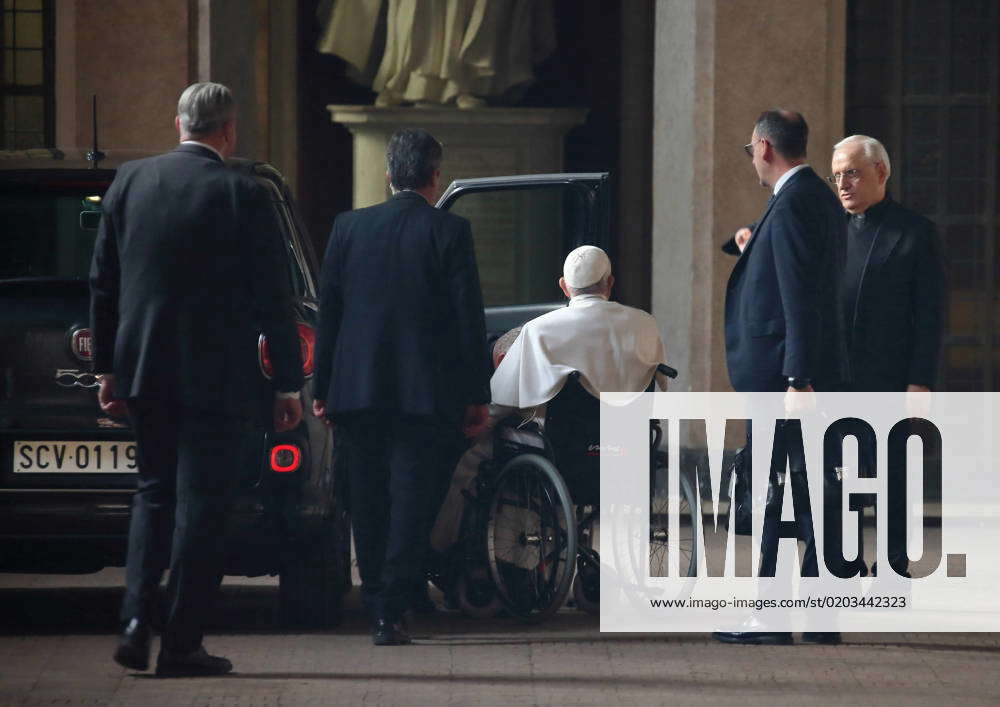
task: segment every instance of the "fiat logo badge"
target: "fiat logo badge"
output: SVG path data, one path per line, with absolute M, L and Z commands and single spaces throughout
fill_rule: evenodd
M 86 328 L 81 328 L 74 331 L 71 336 L 71 348 L 72 352 L 77 359 L 83 362 L 88 362 L 92 360 L 92 334 L 90 329 Z

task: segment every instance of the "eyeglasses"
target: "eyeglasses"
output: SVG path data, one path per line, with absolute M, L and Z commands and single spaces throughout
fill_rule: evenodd
M 849 169 L 841 172 L 834 173 L 827 178 L 830 183 L 834 184 L 838 184 L 845 178 L 852 182 L 860 176 L 860 171 L 856 169 Z
M 753 158 L 754 154 L 754 145 L 763 140 L 759 139 L 755 141 L 753 140 L 749 143 L 743 146 L 744 151 L 749 157 Z

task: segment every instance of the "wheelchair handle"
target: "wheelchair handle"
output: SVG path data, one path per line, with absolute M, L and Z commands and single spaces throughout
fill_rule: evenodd
M 676 378 L 678 375 L 678 371 L 675 369 L 665 364 L 661 363 L 657 365 L 657 372 L 658 372 L 672 379 Z

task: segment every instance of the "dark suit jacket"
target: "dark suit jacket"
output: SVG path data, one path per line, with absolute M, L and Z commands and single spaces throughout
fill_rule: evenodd
M 863 391 L 883 391 L 904 390 L 909 383 L 933 388 L 936 384 L 943 333 L 943 310 L 946 294 L 942 251 L 935 227 L 931 221 L 893 201 L 889 200 L 862 277 L 853 316 L 849 316 L 851 389 Z
M 483 305 L 470 225 L 466 220 L 430 206 L 421 195 L 404 190 L 380 205 L 344 213 L 336 218 L 323 261 L 315 388 L 315 397 L 326 400 L 327 413 L 333 416 L 361 411 L 444 417 L 450 422 L 457 419 L 466 405 L 489 402 L 489 368 L 484 352 L 485 330 Z
M 725 326 L 727 361 L 731 383 L 737 392 L 786 390 L 788 377 L 810 377 L 816 389 L 833 388 L 843 376 L 841 369 L 844 358 L 838 322 L 836 289 L 839 269 L 843 264 L 845 221 L 838 199 L 812 169 L 808 167 L 791 176 L 757 222 L 752 237 L 730 275 L 726 293 Z
M 181 145 L 170 153 L 121 165 L 103 201 L 103 214 L 90 270 L 94 371 L 116 374 L 116 396 L 124 398 L 155 397 L 222 413 L 251 417 L 263 413 L 257 347 L 259 334 L 267 335 L 274 368 L 273 388 L 282 391 L 298 390 L 302 384 L 301 354 L 294 322 L 287 253 L 268 192 L 250 178 L 226 167 L 214 152 L 196 145 Z

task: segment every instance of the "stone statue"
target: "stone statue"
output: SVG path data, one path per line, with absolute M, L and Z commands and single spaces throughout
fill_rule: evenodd
M 376 106 L 390 106 L 410 102 L 421 104 L 455 104 L 462 109 L 485 105 L 485 98 L 507 96 L 534 81 L 533 65 L 547 57 L 555 48 L 553 0 L 335 0 L 318 45 L 319 51 L 338 55 L 350 65 L 352 78 L 377 91 Z

